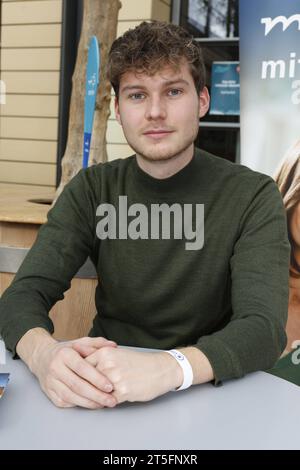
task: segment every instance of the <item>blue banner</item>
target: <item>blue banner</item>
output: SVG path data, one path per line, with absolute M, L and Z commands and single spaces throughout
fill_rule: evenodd
M 93 125 L 94 113 L 96 101 L 97 91 L 99 83 L 99 72 L 100 62 L 98 41 L 96 37 L 92 35 L 89 45 L 87 66 L 86 75 L 86 88 L 85 95 L 84 118 L 84 132 L 83 155 L 83 168 L 87 168 L 88 164 L 91 138 Z
M 240 70 L 241 92 L 241 163 L 272 176 L 287 150 L 300 138 L 300 0 L 240 0 Z

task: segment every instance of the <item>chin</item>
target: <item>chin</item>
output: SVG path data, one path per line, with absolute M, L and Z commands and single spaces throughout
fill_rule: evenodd
M 132 147 L 135 151 L 138 154 L 145 159 L 149 161 L 164 161 L 169 160 L 173 158 L 182 152 L 182 147 L 170 146 L 164 146 L 154 145 L 150 148 L 138 146 Z
M 144 152 L 139 154 L 147 160 L 152 161 L 163 161 L 171 159 L 177 154 L 175 153 L 176 154 L 169 152 L 152 152 L 146 153 Z

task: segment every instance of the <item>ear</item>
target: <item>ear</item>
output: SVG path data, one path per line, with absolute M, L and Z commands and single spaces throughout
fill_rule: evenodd
M 209 93 L 207 87 L 204 87 L 202 91 L 200 92 L 199 101 L 199 118 L 202 118 L 207 113 L 209 109 L 210 99 Z
M 121 126 L 122 124 L 120 114 L 119 105 L 119 101 L 116 95 L 115 98 L 114 103 L 115 115 L 116 119 Z

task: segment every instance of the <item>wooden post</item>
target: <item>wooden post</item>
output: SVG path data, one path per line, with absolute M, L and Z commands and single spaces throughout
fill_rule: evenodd
M 68 181 L 70 181 L 78 172 L 82 166 L 83 131 L 84 123 L 84 105 L 85 83 L 87 56 L 89 40 L 92 35 L 96 36 L 101 46 L 100 52 L 101 56 L 100 84 L 97 95 L 90 155 L 90 164 L 93 164 L 107 161 L 106 138 L 107 121 L 110 114 L 110 101 L 111 87 L 109 82 L 106 78 L 106 67 L 109 50 L 117 32 L 118 12 L 122 3 L 118 0 L 85 0 L 84 4 L 83 21 L 75 68 L 72 80 L 72 89 L 69 118 L 68 133 L 68 137 L 65 154 L 62 160 L 62 177 L 53 202 L 54 203 Z

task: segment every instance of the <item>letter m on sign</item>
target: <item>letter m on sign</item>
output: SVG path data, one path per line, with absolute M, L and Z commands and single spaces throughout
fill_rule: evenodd
M 287 30 L 294 22 L 298 22 L 298 29 L 300 32 L 300 14 L 296 14 L 288 18 L 284 16 L 279 16 L 273 19 L 268 17 L 269 18 L 262 18 L 261 21 L 262 24 L 265 24 L 265 35 L 266 37 L 277 24 L 281 23 L 283 27 L 283 32 Z

